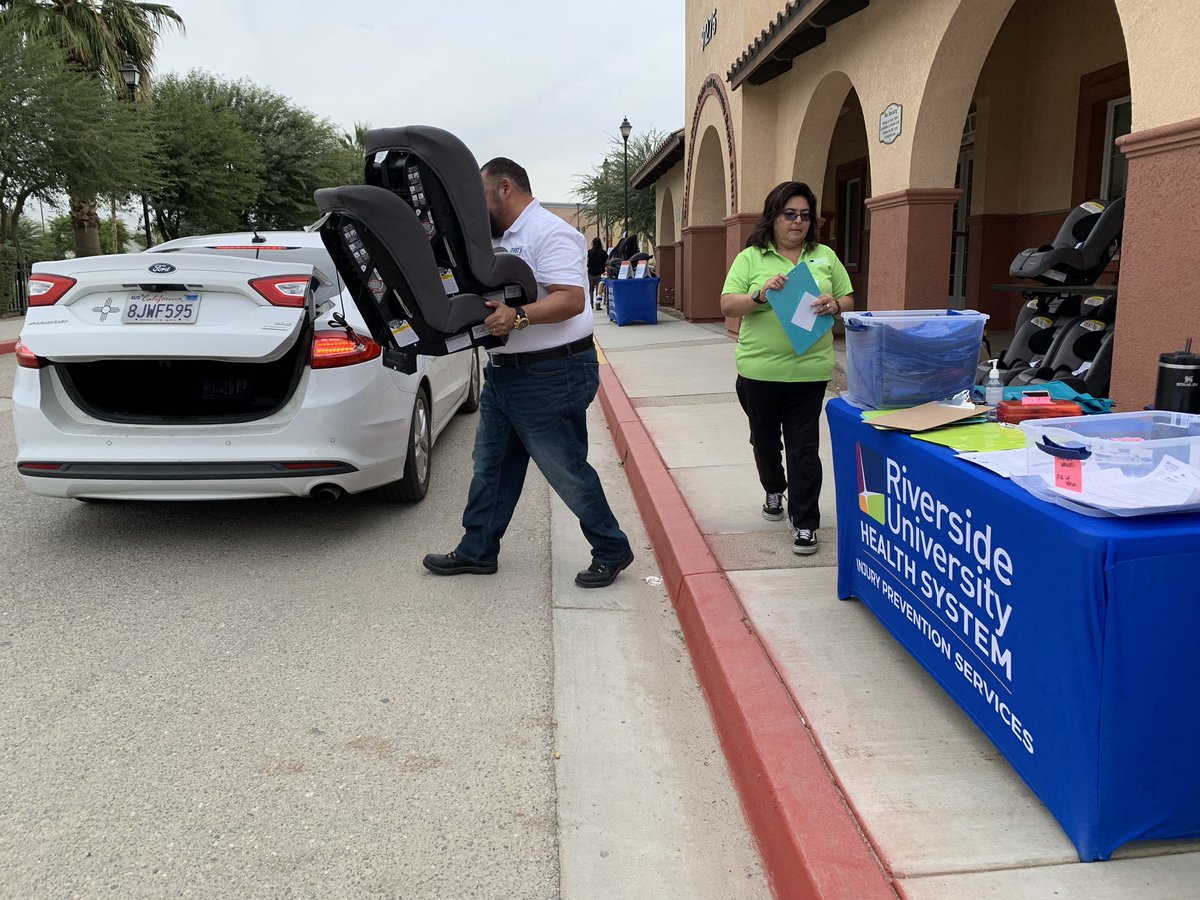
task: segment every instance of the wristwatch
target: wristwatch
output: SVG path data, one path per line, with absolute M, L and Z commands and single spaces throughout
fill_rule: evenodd
M 754 303 L 761 305 L 767 303 L 766 299 L 762 298 L 762 289 L 757 289 L 751 294 L 751 298 Z
M 527 327 L 530 323 L 528 316 L 520 306 L 515 306 L 514 308 L 516 317 L 513 327 L 513 331 L 518 331 Z

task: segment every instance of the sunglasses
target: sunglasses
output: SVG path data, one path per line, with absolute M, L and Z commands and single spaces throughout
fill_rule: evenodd
M 790 209 L 784 209 L 781 214 L 786 220 L 790 222 L 794 221 L 798 218 L 801 222 L 810 222 L 812 217 L 811 211 L 807 210 L 798 211 Z

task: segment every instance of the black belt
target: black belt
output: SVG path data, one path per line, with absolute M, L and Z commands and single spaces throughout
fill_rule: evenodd
M 498 367 L 517 367 L 527 365 L 538 361 L 568 357 L 594 348 L 594 339 L 590 336 L 567 344 L 543 350 L 520 353 L 511 353 L 497 352 L 489 355 L 489 360 L 492 365 Z

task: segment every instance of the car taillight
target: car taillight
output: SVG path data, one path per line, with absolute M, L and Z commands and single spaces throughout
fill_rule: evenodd
M 304 307 L 306 295 L 310 280 L 309 276 L 299 275 L 286 275 L 253 279 L 249 281 L 249 285 L 272 305 L 283 307 Z
M 39 369 L 42 364 L 41 360 L 19 338 L 16 342 L 14 350 L 18 366 L 28 368 Z
M 313 369 L 340 367 L 369 361 L 379 357 L 382 352 L 381 346 L 369 338 L 356 334 L 352 337 L 345 331 L 324 330 L 315 332 L 312 346 L 311 365 Z
M 28 281 L 28 306 L 47 306 L 55 304 L 68 290 L 76 284 L 76 280 L 69 277 L 38 272 L 32 274 Z

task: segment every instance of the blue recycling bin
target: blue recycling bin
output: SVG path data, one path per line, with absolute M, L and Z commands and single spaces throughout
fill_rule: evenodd
M 616 279 L 606 279 L 609 319 L 621 326 L 633 321 L 643 321 L 652 324 L 657 324 L 657 299 L 660 279 L 656 277 Z

